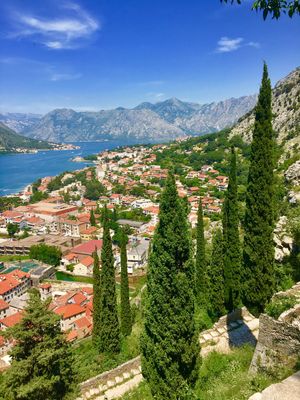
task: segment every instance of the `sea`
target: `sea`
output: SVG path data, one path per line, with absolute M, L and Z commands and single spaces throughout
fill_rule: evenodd
M 40 178 L 57 175 L 65 171 L 69 171 L 81 169 L 92 163 L 74 162 L 71 160 L 77 156 L 84 156 L 98 153 L 102 151 L 115 149 L 120 146 L 136 144 L 137 143 L 119 140 L 110 140 L 101 142 L 77 142 L 71 143 L 81 148 L 74 150 L 55 151 L 51 150 L 47 151 L 41 151 L 31 154 L 11 153 L 13 154 L 0 154 L 0 196 L 4 196 L 17 193 L 24 189 L 27 185 L 35 181 Z

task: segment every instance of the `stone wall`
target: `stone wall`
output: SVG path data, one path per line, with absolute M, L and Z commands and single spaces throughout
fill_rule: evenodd
M 90 379 L 80 384 L 81 397 L 76 400 L 87 399 L 91 399 L 98 398 L 97 395 L 106 393 L 109 390 L 115 388 L 120 385 L 141 374 L 141 365 L 140 356 L 128 361 L 112 370 L 105 372 Z
M 294 366 L 300 354 L 300 329 L 285 321 L 276 320 L 265 314 L 261 314 L 259 321 L 259 331 L 258 340 L 250 368 L 251 371 L 257 372 L 261 369 L 267 370 L 282 364 L 289 366 Z

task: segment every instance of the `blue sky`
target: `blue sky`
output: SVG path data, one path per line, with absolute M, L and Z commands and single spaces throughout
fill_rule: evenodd
M 65 107 L 80 110 L 96 110 L 120 106 L 132 107 L 143 101 L 157 102 L 174 96 L 184 100 L 204 103 L 258 92 L 263 60 L 267 61 L 273 84 L 300 64 L 300 20 L 297 16 L 292 19 L 284 16 L 278 21 L 270 19 L 265 21 L 255 12 L 250 11 L 251 1 L 245 0 L 242 6 L 223 5 L 216 0 L 28 0 L 11 0 L 0 3 L 0 86 L 1 90 L 0 111 L 45 113 L 55 108 Z

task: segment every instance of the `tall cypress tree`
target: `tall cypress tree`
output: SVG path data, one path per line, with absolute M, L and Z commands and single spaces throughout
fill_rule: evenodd
M 96 226 L 96 222 L 94 213 L 93 209 L 91 209 L 90 214 L 90 222 L 91 226 Z
M 225 301 L 227 309 L 231 311 L 239 306 L 240 302 L 240 294 L 241 254 L 239 231 L 238 200 L 237 201 L 236 154 L 234 149 L 232 146 L 231 153 L 229 182 L 223 209 L 223 226 L 224 248 L 224 266 L 225 288 Z
M 207 304 L 207 270 L 205 252 L 204 224 L 203 219 L 203 212 L 201 199 L 200 197 L 198 208 L 197 220 L 196 237 L 196 249 L 195 272 L 195 294 L 197 303 L 201 307 L 205 307 Z
M 191 262 L 191 246 L 186 215 L 178 195 L 173 175 L 169 174 L 160 202 L 160 220 L 153 239 L 152 250 L 149 259 L 149 265 L 147 279 L 147 297 L 145 311 L 145 319 L 144 330 L 141 341 L 142 359 L 142 371 L 150 386 L 152 394 L 157 400 L 168 399 L 190 399 L 189 390 L 197 379 L 198 369 L 199 345 L 194 320 L 194 296 L 193 291 L 194 271 L 193 262 Z
M 101 301 L 101 278 L 99 264 L 99 259 L 96 248 L 93 256 L 94 260 L 93 271 L 93 333 L 92 331 L 93 337 L 93 342 L 95 347 L 99 348 L 100 333 L 100 329 Z
M 122 229 L 121 242 L 121 300 L 121 331 L 124 336 L 130 335 L 132 328 L 132 320 L 130 303 L 129 296 L 128 272 L 127 267 L 127 249 L 126 251 L 127 237 Z
M 272 127 L 271 90 L 271 85 L 266 64 L 264 63 L 263 74 L 258 101 L 255 111 L 255 121 L 251 149 L 250 164 L 246 200 L 246 207 L 244 231 L 244 247 L 243 254 L 245 275 L 244 280 L 245 284 L 243 293 L 244 303 L 251 311 L 257 314 L 263 311 L 266 304 L 270 299 L 273 293 L 275 285 L 274 281 L 274 247 L 273 240 L 274 218 L 274 199 L 273 176 L 275 152 L 275 141 Z
M 213 316 L 217 318 L 221 316 L 226 312 L 225 305 L 224 278 L 224 246 L 223 237 L 221 229 L 217 229 L 213 236 L 212 245 L 212 255 L 210 264 L 208 268 L 209 290 L 209 313 Z
M 114 260 L 109 225 L 109 221 L 106 208 L 105 206 L 103 221 L 103 242 L 101 254 L 101 263 L 102 267 L 101 274 L 101 300 L 100 319 L 99 348 L 100 352 L 115 353 L 120 352 L 120 331 L 118 318 L 116 297 L 115 278 Z

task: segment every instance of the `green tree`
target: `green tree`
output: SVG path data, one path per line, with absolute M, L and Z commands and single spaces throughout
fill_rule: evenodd
M 101 352 L 114 353 L 118 353 L 120 350 L 120 331 L 118 318 L 116 296 L 115 279 L 114 258 L 112 248 L 112 243 L 110 234 L 109 223 L 107 212 L 107 207 L 104 208 L 103 225 L 103 244 L 101 254 L 101 263 L 102 267 L 101 276 L 101 299 L 100 322 L 100 336 L 99 334 L 100 341 L 99 348 Z
M 124 336 L 130 335 L 132 328 L 132 320 L 130 303 L 129 296 L 128 272 L 127 267 L 127 253 L 126 246 L 128 238 L 122 230 L 121 246 L 120 250 L 121 262 L 121 331 Z
M 225 287 L 225 301 L 227 309 L 231 311 L 239 306 L 240 302 L 240 292 L 241 290 L 240 285 L 241 263 L 241 251 L 239 233 L 239 224 L 238 207 L 237 192 L 236 169 L 236 154 L 234 149 L 232 146 L 231 151 L 230 169 L 228 189 L 226 195 L 223 208 L 223 227 L 224 249 L 224 265 Z
M 96 226 L 96 221 L 93 209 L 91 209 L 90 214 L 90 222 L 91 226 Z
M 93 333 L 92 331 L 93 339 L 93 343 L 96 348 L 99 348 L 100 337 L 100 333 L 101 327 L 100 329 L 101 319 L 100 317 L 101 313 L 101 279 L 99 259 L 96 248 L 93 254 L 94 261 L 93 270 Z
M 6 227 L 9 237 L 12 238 L 16 235 L 15 234 L 19 232 L 19 230 L 20 230 L 18 225 L 14 223 L 8 223 Z
M 30 248 L 29 257 L 43 262 L 47 264 L 55 266 L 59 265 L 62 254 L 60 249 L 58 247 L 47 245 L 43 243 L 40 244 L 31 246 Z
M 263 18 L 266 19 L 269 14 L 272 15 L 272 18 L 279 19 L 282 13 L 284 14 L 288 14 L 289 17 L 293 17 L 294 14 L 300 14 L 300 0 L 257 0 L 253 2 L 252 9 L 258 11 L 263 11 Z M 243 0 L 221 0 L 221 2 L 229 3 L 233 4 L 234 3 L 241 4 Z
M 153 239 L 152 249 L 149 260 L 149 266 L 147 278 L 147 297 L 146 301 L 144 330 L 141 341 L 142 361 L 142 371 L 150 386 L 153 396 L 157 399 L 191 399 L 191 389 L 198 376 L 199 344 L 194 319 L 194 295 L 192 282 L 194 282 L 194 268 L 192 260 L 190 238 L 186 216 L 177 192 L 174 176 L 169 174 L 165 188 L 160 199 L 160 220 Z
M 213 317 L 218 318 L 226 312 L 225 305 L 224 278 L 224 246 L 223 237 L 221 229 L 217 229 L 213 236 L 212 245 L 212 252 L 211 261 L 208 269 L 209 289 L 209 312 Z
M 196 238 L 196 249 L 195 272 L 195 295 L 197 302 L 200 307 L 207 307 L 207 269 L 205 251 L 204 225 L 203 219 L 203 215 L 202 202 L 200 198 L 199 202 L 197 219 Z
M 246 205 L 244 229 L 244 247 L 243 251 L 244 267 L 244 304 L 253 312 L 257 314 L 263 311 L 266 304 L 270 299 L 273 293 L 275 284 L 274 279 L 274 245 L 273 240 L 274 218 L 274 190 L 273 186 L 274 154 L 275 143 L 272 125 L 271 94 L 271 85 L 266 64 L 264 64 L 262 81 L 257 105 L 255 111 L 255 122 L 253 134 L 247 192 L 246 197 Z
M 74 381 L 73 360 L 70 346 L 66 341 L 64 333 L 60 330 L 60 321 L 59 317 L 49 310 L 49 301 L 42 302 L 37 291 L 32 291 L 22 321 L 5 332 L 5 336 L 14 339 L 16 343 L 11 352 L 12 361 L 11 366 L 4 375 L 4 380 L 0 397 L 5 400 L 50 400 L 54 399 L 61 400 L 72 391 L 72 382 Z

